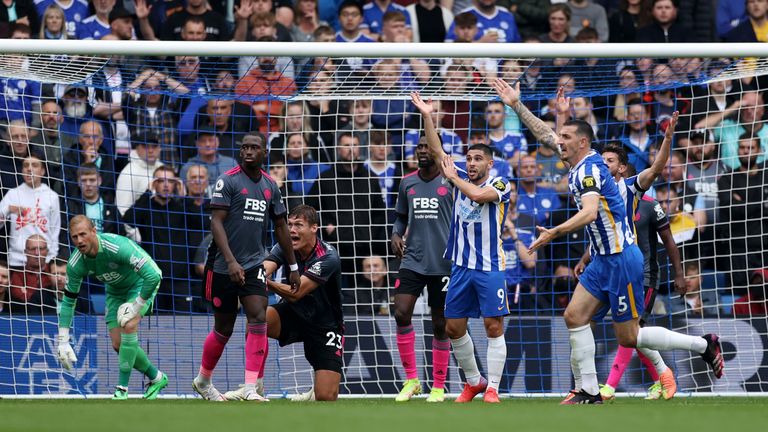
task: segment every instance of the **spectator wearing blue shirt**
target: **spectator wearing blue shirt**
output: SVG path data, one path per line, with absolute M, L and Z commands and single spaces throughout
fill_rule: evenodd
M 385 14 L 392 12 L 401 12 L 405 18 L 407 31 L 409 41 L 411 38 L 411 26 L 410 17 L 405 7 L 392 2 L 392 0 L 374 0 L 364 5 L 363 10 L 363 22 L 359 27 L 371 37 L 375 41 L 382 32 L 383 23 Z
M 77 28 L 77 38 L 83 40 L 90 39 L 99 40 L 104 36 L 111 33 L 109 15 L 115 5 L 116 0 L 93 0 L 93 5 L 96 13 L 82 20 L 81 24 Z
M 40 82 L 31 80 L 10 78 L 4 78 L 0 80 L 0 122 L 7 123 L 13 120 L 24 119 L 28 124 L 32 124 L 32 112 L 40 112 L 40 106 L 41 86 Z
M 488 135 L 491 148 L 495 149 L 499 154 L 510 162 L 512 166 L 516 166 L 520 155 L 527 150 L 527 142 L 523 134 L 518 131 L 509 131 L 505 130 L 506 117 L 504 104 L 499 101 L 492 101 L 487 104 L 485 111 L 485 118 L 488 129 Z
M 312 187 L 323 172 L 329 169 L 329 165 L 319 163 L 314 159 L 310 153 L 308 143 L 308 136 L 302 132 L 286 133 L 286 162 L 287 172 L 286 176 L 287 184 L 291 195 L 304 195 L 308 194 Z
M 230 157 L 222 155 L 218 152 L 219 146 L 219 139 L 213 126 L 204 126 L 199 129 L 196 142 L 197 154 L 189 159 L 181 168 L 179 177 L 183 179 L 187 179 L 187 172 L 190 167 L 194 165 L 202 165 L 206 167 L 208 171 L 209 185 L 213 186 L 219 176 L 237 165 L 236 160 Z
M 338 14 L 340 26 L 340 30 L 336 34 L 336 42 L 376 42 L 361 31 L 363 20 L 363 9 L 357 1 L 353 0 L 346 0 L 340 5 Z
M 496 6 L 496 0 L 473 0 L 473 5 L 462 12 L 470 12 L 477 16 L 478 21 L 477 26 L 479 31 L 476 36 L 476 40 L 483 42 L 521 42 L 521 38 L 515 20 L 514 15 L 506 9 Z M 456 40 L 456 36 L 454 30 L 454 26 L 450 27 L 446 41 L 452 42 Z
M 388 210 L 394 209 L 395 200 L 398 191 L 400 178 L 402 177 L 402 173 L 397 165 L 389 160 L 392 152 L 387 143 L 388 137 L 386 133 L 381 131 L 371 131 L 370 135 L 369 150 L 369 158 L 364 162 L 364 166 L 377 176 L 379 177 L 379 184 L 381 188 L 382 197 Z
M 493 163 L 489 170 L 489 176 L 492 178 L 501 176 L 502 177 L 512 177 L 512 170 L 508 161 L 494 154 L 493 159 Z M 488 137 L 484 129 L 473 129 L 470 133 L 468 147 L 477 144 L 481 144 L 490 145 Z M 466 171 L 466 159 L 460 159 L 455 162 L 456 166 Z
M 464 153 L 464 145 L 460 137 L 453 131 L 437 126 L 437 132 L 440 137 L 445 153 L 455 158 L 463 157 Z M 415 150 L 422 135 L 422 130 L 418 129 L 413 129 L 406 132 L 404 140 L 404 146 L 403 151 L 404 155 L 404 159 L 409 170 L 413 170 L 417 169 L 417 161 L 415 157 Z M 432 103 L 434 108 L 432 114 L 434 125 L 441 125 L 443 120 L 444 114 L 441 110 L 441 101 L 435 99 Z
M 377 62 L 373 67 L 372 72 L 377 90 L 384 93 L 395 93 L 406 94 L 411 91 L 418 91 L 421 86 L 421 80 L 429 80 L 429 69 L 427 65 L 419 60 L 384 59 Z M 397 99 L 378 99 L 373 101 L 371 121 L 375 128 L 388 130 L 392 132 L 392 144 L 400 146 L 404 140 L 405 127 L 414 109 L 413 105 L 408 101 Z M 401 156 L 402 151 L 396 151 L 397 156 Z
M 722 39 L 724 39 L 728 33 L 737 27 L 747 18 L 746 11 L 746 2 L 743 0 L 720 0 L 717 2 L 716 21 L 716 27 L 718 36 Z
M 537 225 L 544 226 L 548 226 L 550 217 L 552 211 L 559 209 L 561 205 L 559 196 L 555 190 L 538 185 L 537 182 L 539 178 L 539 170 L 535 156 L 525 155 L 520 158 L 520 162 L 517 168 L 520 190 L 517 201 L 517 210 L 521 213 L 532 215 L 535 219 Z
M 43 18 L 42 27 L 44 27 L 44 20 L 46 9 L 52 5 L 56 5 L 63 11 L 65 19 L 65 29 L 66 37 L 72 39 L 77 38 L 78 27 L 85 18 L 89 16 L 89 9 L 88 2 L 84 0 L 36 0 L 34 1 L 38 16 Z

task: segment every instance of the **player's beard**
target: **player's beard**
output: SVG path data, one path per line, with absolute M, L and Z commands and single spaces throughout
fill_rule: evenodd
M 419 159 L 418 160 L 418 167 L 421 168 L 431 168 L 435 163 L 434 159 L 427 157 L 429 158 L 423 159 L 425 160 Z

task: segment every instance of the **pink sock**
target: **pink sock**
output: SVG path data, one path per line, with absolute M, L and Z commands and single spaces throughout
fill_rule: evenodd
M 637 353 L 641 362 L 645 365 L 648 372 L 654 382 L 659 381 L 659 375 L 654 364 L 639 350 L 637 350 Z
M 433 374 L 433 383 L 432 388 L 444 388 L 445 382 L 447 374 L 450 356 L 450 342 L 448 339 L 444 340 L 440 340 L 433 338 L 432 344 Z
M 619 345 L 608 379 L 605 383 L 616 389 L 622 377 L 632 358 L 632 356 L 635 350 L 632 348 L 627 348 Z
M 268 358 L 269 350 L 269 345 L 268 338 L 265 344 L 265 348 L 263 358 L 259 372 L 259 378 L 263 378 L 267 359 Z
M 267 328 L 266 323 L 259 323 L 253 324 L 249 323 L 247 326 L 247 333 L 245 348 L 246 361 L 245 372 L 245 385 L 255 385 L 257 381 L 264 359 L 265 347 L 267 340 L 266 332 Z
M 415 350 L 415 335 L 412 324 L 404 327 L 397 326 L 397 336 L 396 334 L 397 345 L 402 364 L 405 370 L 406 375 L 406 379 L 413 379 L 418 377 Z
M 229 337 L 222 335 L 214 330 L 212 330 L 206 338 L 204 344 L 201 364 L 199 372 L 201 376 L 205 377 L 210 379 L 215 368 L 229 339 Z

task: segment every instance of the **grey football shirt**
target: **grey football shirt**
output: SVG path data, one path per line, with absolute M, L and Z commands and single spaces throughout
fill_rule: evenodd
M 453 208 L 453 186 L 443 181 L 443 177 L 439 175 L 430 180 L 421 178 L 418 170 L 401 179 L 396 206 L 396 213 L 407 216 L 408 224 L 405 253 L 400 268 L 410 270 L 423 275 L 450 275 L 451 261 L 443 258 L 450 230 L 451 217 Z
M 261 264 L 266 256 L 266 247 L 265 242 L 268 237 L 269 220 L 284 217 L 286 211 L 279 188 L 273 180 L 263 171 L 258 179 L 250 178 L 239 165 L 221 175 L 215 184 L 210 205 L 211 209 L 223 209 L 228 211 L 224 226 L 230 248 L 237 262 L 246 270 Z M 213 272 L 228 274 L 228 268 L 224 258 L 213 240 L 208 258 L 214 257 Z
M 657 250 L 659 246 L 657 234 L 659 230 L 669 225 L 669 221 L 664 211 L 657 200 L 644 195 L 643 198 L 639 200 L 634 217 L 638 245 L 643 254 L 644 260 L 644 286 L 656 288 L 658 284 L 659 270 L 659 266 L 657 256 Z

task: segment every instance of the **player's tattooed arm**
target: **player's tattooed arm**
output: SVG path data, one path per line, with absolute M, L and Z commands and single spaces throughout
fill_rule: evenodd
M 514 87 L 501 79 L 495 79 L 492 84 L 498 95 L 504 103 L 512 108 L 524 124 L 529 128 L 541 145 L 551 149 L 560 155 L 560 150 L 557 144 L 557 135 L 549 126 L 533 114 L 520 100 L 520 85 L 518 81 Z

